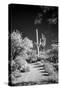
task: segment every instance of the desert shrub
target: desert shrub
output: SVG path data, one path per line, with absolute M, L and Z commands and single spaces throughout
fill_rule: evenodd
M 14 74 L 19 73 L 16 71 L 23 72 L 29 72 L 29 68 L 28 65 L 27 60 L 30 60 L 31 54 L 30 53 L 32 52 L 33 44 L 32 40 L 31 40 L 27 37 L 25 37 L 23 38 L 21 33 L 18 31 L 14 31 L 10 34 L 11 46 L 11 60 L 9 60 L 9 64 L 11 64 L 10 67 L 11 65 L 10 69 L 11 67 L 11 73 L 10 73 L 12 80 L 16 79 L 15 75 L 13 74 L 16 73 Z

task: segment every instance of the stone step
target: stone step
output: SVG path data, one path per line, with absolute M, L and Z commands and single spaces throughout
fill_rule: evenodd
M 45 69 L 41 69 L 40 71 L 42 72 L 46 72 Z
M 38 65 L 42 66 L 45 64 L 31 64 L 33 65 L 37 65 L 40 66 Z
M 37 65 L 45 65 L 42 63 L 40 64 L 34 64 Z
M 45 66 L 32 66 L 35 68 L 43 68 Z
M 47 73 L 42 73 L 43 76 L 49 76 L 49 74 Z
M 43 69 L 45 68 L 43 67 L 38 67 L 38 69 L 42 70 Z
M 33 63 L 33 65 L 45 65 L 42 63 Z
M 44 70 L 38 70 L 42 73 L 49 73 Z
M 38 68 L 38 70 L 39 70 L 41 71 L 46 69 L 42 68 Z

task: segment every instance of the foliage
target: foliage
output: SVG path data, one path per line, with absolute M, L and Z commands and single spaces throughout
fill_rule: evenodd
M 33 44 L 32 39 L 31 41 L 28 37 L 22 38 L 22 34 L 21 33 L 17 31 L 13 31 L 10 36 L 11 36 L 11 71 L 13 72 L 17 69 L 22 70 L 22 68 L 26 69 L 26 71 L 28 71 L 27 66 L 28 68 L 26 59 L 29 59 L 31 57 L 30 53 L 32 52 Z M 28 55 L 28 53 L 29 53 L 29 54 Z
M 20 74 L 21 71 L 22 73 L 25 72 L 29 72 L 30 71 L 29 64 L 28 66 L 29 62 L 31 65 L 32 61 L 34 64 L 34 62 L 38 62 L 36 50 L 33 50 L 33 41 L 31 40 L 27 37 L 25 37 L 23 38 L 21 33 L 17 31 L 13 31 L 10 36 L 11 36 L 11 64 L 10 62 L 11 66 L 11 75 L 12 81 L 16 79 L 16 76 L 17 78 Z M 49 74 L 48 80 L 52 80 L 57 82 L 58 76 L 57 71 L 58 73 L 58 63 L 57 65 L 58 61 L 58 46 L 54 44 L 52 44 L 52 48 L 50 50 L 46 51 L 40 51 L 40 56 L 39 60 L 42 61 L 40 62 L 44 64 L 44 67 L 45 69 Z

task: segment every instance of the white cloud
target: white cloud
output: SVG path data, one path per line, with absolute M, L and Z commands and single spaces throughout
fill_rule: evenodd
M 49 24 L 57 24 L 57 17 L 55 18 L 49 18 L 48 20 Z

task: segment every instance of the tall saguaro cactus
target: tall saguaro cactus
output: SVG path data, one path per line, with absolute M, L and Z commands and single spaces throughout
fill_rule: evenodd
M 40 44 L 38 38 L 38 29 L 36 29 L 36 37 L 37 45 L 36 43 L 37 47 L 37 52 L 38 52 L 37 56 L 39 59 L 39 52 Z
M 46 39 L 44 35 L 42 33 L 42 39 L 41 37 L 39 42 L 38 33 L 38 29 L 36 29 L 36 40 L 37 52 L 38 53 L 37 56 L 39 59 L 39 49 L 41 45 L 43 48 L 44 48 L 46 44 Z

